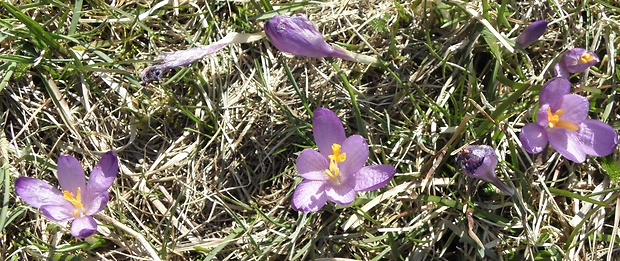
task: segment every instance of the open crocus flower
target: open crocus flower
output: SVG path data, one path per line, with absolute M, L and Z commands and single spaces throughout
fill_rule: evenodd
M 508 186 L 499 179 L 496 174 L 495 171 L 498 161 L 497 156 L 493 148 L 487 145 L 472 145 L 463 148 L 457 157 L 457 163 L 464 174 L 470 177 L 482 180 L 492 184 L 508 195 L 512 196 L 514 193 L 514 189 Z
M 537 113 L 536 122 L 527 124 L 523 127 L 519 136 L 525 150 L 529 153 L 536 154 L 541 152 L 549 142 L 561 155 L 572 161 L 580 163 L 585 161 L 586 155 L 599 156 L 605 156 L 611 154 L 615 149 L 618 143 L 618 135 L 612 127 L 600 121 L 588 119 L 589 103 L 587 99 L 575 94 L 570 94 L 570 83 L 566 78 L 556 77 L 546 83 L 540 91 L 540 107 Z
M 376 63 L 377 59 L 369 56 L 353 53 L 336 46 L 331 45 L 326 42 L 321 34 L 315 24 L 310 21 L 305 14 L 297 14 L 296 16 L 278 15 L 274 16 L 269 20 L 264 23 L 264 31 L 268 38 L 274 46 L 282 52 L 309 57 L 334 57 L 356 62 L 369 63 Z
M 60 155 L 57 166 L 58 178 L 62 192 L 43 181 L 35 178 L 25 177 L 18 177 L 15 182 L 15 189 L 20 198 L 32 206 L 41 210 L 44 216 L 57 222 L 72 221 L 71 234 L 78 238 L 84 238 L 94 234 L 97 228 L 96 222 L 91 216 L 101 211 L 109 200 L 108 188 L 112 185 L 118 170 L 117 156 L 110 150 L 103 155 L 98 163 L 91 172 L 88 184 L 86 184 L 84 171 L 77 159 L 70 155 Z
M 573 48 L 563 53 L 559 60 L 554 66 L 554 73 L 556 77 L 569 78 L 571 74 L 578 73 L 582 72 L 586 70 L 591 66 L 596 64 L 601 61 L 594 53 L 585 49 L 581 48 Z
M 310 149 L 304 149 L 297 159 L 296 167 L 299 173 L 304 179 L 298 186 L 293 195 L 292 204 L 294 209 L 307 213 L 317 211 L 323 207 L 328 199 L 337 204 L 346 206 L 352 203 L 356 196 L 356 192 L 367 191 L 378 189 L 386 185 L 395 173 L 395 168 L 389 165 L 382 165 L 364 166 L 368 158 L 369 148 L 364 138 L 359 135 L 354 135 L 347 138 L 342 123 L 333 111 L 323 108 L 314 110 L 313 125 L 313 130 L 315 141 L 320 152 Z
M 548 24 L 546 20 L 540 20 L 531 23 L 527 26 L 519 36 L 515 39 L 516 44 L 524 48 L 530 45 L 539 39 L 546 30 Z

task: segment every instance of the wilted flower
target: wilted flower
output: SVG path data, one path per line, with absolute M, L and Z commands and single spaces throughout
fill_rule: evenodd
M 143 70 L 139 76 L 144 84 L 148 84 L 153 79 L 160 81 L 163 74 L 168 71 L 178 67 L 189 65 L 201 59 L 205 56 L 213 53 L 228 45 L 223 43 L 218 43 L 210 45 L 194 47 L 189 49 L 165 53 L 159 56 L 154 63 Z
M 461 171 L 466 175 L 473 178 L 479 179 L 492 184 L 505 193 L 512 196 L 514 193 L 514 189 L 508 186 L 499 179 L 495 173 L 495 169 L 498 163 L 497 156 L 493 148 L 487 145 L 471 145 L 462 149 L 457 158 L 457 163 L 459 166 Z
M 554 66 L 554 73 L 556 77 L 569 78 L 570 74 L 582 72 L 586 70 L 591 66 L 596 64 L 601 61 L 594 53 L 585 49 L 581 48 L 573 48 L 563 53 L 556 64 Z
M 354 135 L 347 138 L 342 123 L 333 111 L 323 108 L 314 110 L 313 125 L 313 130 L 315 141 L 320 152 L 310 149 L 304 149 L 297 159 L 296 167 L 299 173 L 304 179 L 295 190 L 292 202 L 293 208 L 306 213 L 315 212 L 322 208 L 328 199 L 337 204 L 345 206 L 351 204 L 356 196 L 356 192 L 367 191 L 378 189 L 386 185 L 395 173 L 395 168 L 388 165 L 382 165 L 364 166 L 368 158 L 369 148 L 364 138 L 358 135 Z
M 164 53 L 157 58 L 155 62 L 143 70 L 140 74 L 140 78 L 144 84 L 148 84 L 152 79 L 161 80 L 161 76 L 166 72 L 175 68 L 189 65 L 199 60 L 208 55 L 216 52 L 222 49 L 232 43 L 246 43 L 258 40 L 264 37 L 264 33 L 250 34 L 246 34 L 231 32 L 219 41 L 207 46 L 199 46 L 180 51 Z
M 278 15 L 274 16 L 269 20 L 264 23 L 265 34 L 274 46 L 281 51 L 295 55 L 310 57 L 334 57 L 352 61 L 367 63 L 376 63 L 377 59 L 367 56 L 353 53 L 336 46 L 328 44 L 324 39 L 322 34 L 318 30 L 315 24 L 310 21 L 305 14 L 297 14 L 296 16 Z
M 546 20 L 540 20 L 532 23 L 527 26 L 520 35 L 516 38 L 515 42 L 520 46 L 524 48 L 530 45 L 539 39 L 546 30 L 548 24 Z
M 550 143 L 562 155 L 571 161 L 580 163 L 585 161 L 586 155 L 599 156 L 605 156 L 611 154 L 618 144 L 618 135 L 612 127 L 600 121 L 587 118 L 589 110 L 589 103 L 587 99 L 575 94 L 570 94 L 570 83 L 566 78 L 556 77 L 547 82 L 540 91 L 540 107 L 536 115 L 536 123 L 526 124 L 522 129 L 519 137 L 526 151 L 533 154 L 539 153 Z
M 25 177 L 18 177 L 15 182 L 15 189 L 20 198 L 32 206 L 41 210 L 44 216 L 57 222 L 72 221 L 71 234 L 75 237 L 84 238 L 94 234 L 97 228 L 96 222 L 91 216 L 101 211 L 109 200 L 108 188 L 112 185 L 118 170 L 118 162 L 115 153 L 110 151 L 103 155 L 98 163 L 91 172 L 88 184 L 86 184 L 84 171 L 77 159 L 70 155 L 61 155 L 58 160 L 57 169 L 58 180 L 63 191 L 62 192 L 43 181 L 35 178 Z

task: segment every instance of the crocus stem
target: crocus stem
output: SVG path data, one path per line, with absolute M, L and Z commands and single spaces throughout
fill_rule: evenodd
M 338 57 L 340 58 L 351 61 L 362 63 L 369 64 L 372 66 L 381 66 L 382 62 L 376 58 L 371 56 L 355 53 L 336 45 L 332 44 L 332 47 L 339 50 L 346 55 L 340 56 Z
M 499 189 L 508 195 L 511 196 L 514 194 L 514 189 L 510 187 L 498 179 L 494 179 L 491 183 L 497 187 Z
M 368 139 L 367 133 L 363 122 L 361 116 L 360 110 L 357 102 L 355 93 L 346 76 L 337 63 L 332 60 L 331 58 L 327 58 L 328 60 L 337 72 L 341 79 L 350 96 L 350 98 L 353 108 L 359 133 L 366 139 Z

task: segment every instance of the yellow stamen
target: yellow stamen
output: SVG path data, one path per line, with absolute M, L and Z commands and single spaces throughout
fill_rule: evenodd
M 572 131 L 576 131 L 580 128 L 575 123 L 565 120 L 560 120 L 560 117 L 564 115 L 564 111 L 563 109 L 559 109 L 554 113 L 552 113 L 551 108 L 548 108 L 548 126 L 551 128 L 558 127 L 567 129 Z
M 340 175 L 340 172 L 338 167 L 336 163 L 333 162 L 335 161 L 330 161 L 330 164 L 329 169 L 325 170 L 326 174 L 327 173 L 331 180 L 335 179 L 336 178 Z
M 78 216 L 77 209 L 83 209 L 84 207 L 81 201 L 81 190 L 78 186 L 76 193 L 78 195 L 75 195 L 67 190 L 63 191 L 63 197 L 67 200 L 73 204 L 76 209 L 74 212 L 74 215 Z
M 339 177 L 340 173 L 340 171 L 338 167 L 338 163 L 344 162 L 346 159 L 346 153 L 340 153 L 341 147 L 341 145 L 337 144 L 333 144 L 332 147 L 332 155 L 329 155 L 330 162 L 329 169 L 325 170 L 326 174 L 330 177 L 330 180 L 333 180 Z
M 581 57 L 580 59 L 580 63 L 588 63 L 593 61 L 596 59 L 593 56 L 586 51 Z
M 341 146 L 342 145 L 337 144 L 333 144 L 332 147 L 332 155 L 329 155 L 330 160 L 333 160 L 337 162 L 344 162 L 346 159 L 346 153 L 340 154 Z

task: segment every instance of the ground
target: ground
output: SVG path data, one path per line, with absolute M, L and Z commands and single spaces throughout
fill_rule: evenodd
M 571 76 L 572 91 L 590 100 L 590 117 L 619 128 L 617 86 L 620 75 L 618 67 L 620 5 L 613 1 L 340 1 L 281 3 L 266 1 L 75 1 L 8 1 L 0 3 L 0 110 L 1 114 L 2 208 L 0 214 L 0 259 L 5 260 L 380 260 L 612 260 L 618 255 L 619 189 L 616 185 L 620 170 L 617 151 L 606 157 L 590 157 L 581 165 L 567 160 L 550 147 L 535 156 L 524 151 L 518 137 L 521 127 L 533 121 L 541 86 L 552 77 L 558 55 L 575 46 L 592 50 L 602 61 L 585 72 Z M 291 208 L 292 193 L 301 180 L 294 163 L 301 150 L 315 147 L 312 131 L 312 111 L 321 107 L 329 108 L 342 119 L 347 135 L 361 134 L 370 146 L 369 164 L 391 164 L 397 173 L 385 188 L 360 194 L 350 207 L 329 203 L 316 213 L 305 214 Z M 18 176 L 37 177 L 57 187 L 56 162 L 61 153 L 76 156 L 89 174 L 101 155 L 112 149 L 118 156 L 120 166 L 106 209 L 94 216 L 99 223 L 97 234 L 85 239 L 71 237 L 68 224 L 51 221 L 16 195 L 13 183 Z M 307 14 L 329 43 L 382 60 L 378 66 L 332 58 L 310 58 L 283 54 L 265 38 L 249 43 L 235 43 L 192 64 L 163 73 L 161 80 L 144 84 L 138 75 L 163 53 L 208 45 L 231 33 L 261 33 L 264 22 L 275 14 Z M 508 197 L 493 186 L 461 174 L 454 158 L 463 146 L 472 144 L 493 146 L 499 158 L 496 174 L 517 192 Z M 543 19 L 550 23 L 545 34 L 528 48 L 515 48 L 514 39 L 530 22 Z

